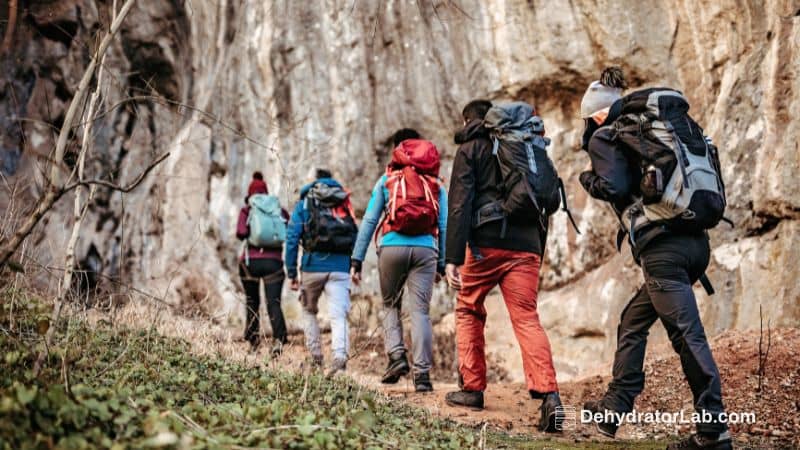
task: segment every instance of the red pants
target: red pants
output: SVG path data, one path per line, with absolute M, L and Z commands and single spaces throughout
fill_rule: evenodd
M 487 248 L 480 248 L 482 258 L 478 260 L 468 251 L 465 264 L 461 267 L 462 287 L 458 294 L 456 308 L 456 335 L 460 374 L 463 380 L 463 390 L 482 391 L 487 387 L 484 328 L 487 314 L 484 305 L 485 298 L 492 288 L 499 284 L 522 355 L 523 365 L 528 389 L 540 393 L 554 392 L 558 390 L 549 341 L 540 323 L 537 309 L 540 257 L 533 253 Z

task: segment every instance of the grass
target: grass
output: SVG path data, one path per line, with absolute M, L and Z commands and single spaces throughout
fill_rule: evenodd
M 76 317 L 59 323 L 42 371 L 36 377 L 31 370 L 49 324 L 47 305 L 23 293 L 12 294 L 0 290 L 0 449 L 169 448 L 213 449 L 272 448 L 475 448 L 481 441 L 481 430 L 442 420 L 421 409 L 411 407 L 365 389 L 346 377 L 328 379 L 317 373 L 301 374 L 243 366 L 223 358 L 192 355 L 186 341 L 164 337 L 151 330 L 124 329 L 102 321 L 94 326 Z M 654 446 L 587 443 L 569 443 L 489 432 L 484 438 L 488 448 L 570 449 L 575 448 L 609 449 L 614 448 L 648 449 Z

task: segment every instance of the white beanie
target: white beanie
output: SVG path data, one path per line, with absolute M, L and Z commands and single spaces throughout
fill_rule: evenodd
M 599 81 L 593 81 L 587 89 L 582 99 L 580 108 L 581 118 L 589 118 L 599 111 L 609 107 L 617 100 L 621 98 L 622 94 L 622 89 L 618 88 L 609 87 L 603 84 Z

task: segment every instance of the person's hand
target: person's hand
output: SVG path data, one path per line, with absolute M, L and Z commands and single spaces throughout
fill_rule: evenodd
M 359 286 L 361 281 L 361 273 L 357 271 L 353 268 L 351 266 L 350 274 L 352 283 L 356 286 Z
M 295 278 L 294 278 L 290 280 L 290 289 L 294 291 L 298 291 L 300 288 L 300 283 L 299 279 Z
M 358 286 L 360 284 L 361 278 L 362 265 L 362 261 L 354 259 L 351 259 L 351 267 L 350 271 L 351 279 L 354 285 Z
M 441 267 L 437 267 L 437 269 L 435 277 L 435 283 L 437 283 L 441 282 L 441 280 L 445 278 L 445 268 L 446 267 L 442 266 Z
M 460 290 L 462 286 L 462 281 L 460 272 L 459 267 L 454 264 L 447 264 L 445 268 L 445 273 L 447 281 L 449 286 L 455 290 Z

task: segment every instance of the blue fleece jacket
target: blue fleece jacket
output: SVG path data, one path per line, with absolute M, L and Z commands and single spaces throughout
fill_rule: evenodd
M 407 235 L 396 232 L 390 232 L 380 237 L 378 245 L 382 247 L 396 246 L 423 247 L 438 249 L 438 263 L 440 270 L 445 264 L 445 241 L 448 210 L 447 205 L 447 192 L 442 186 L 439 190 L 439 196 L 438 243 L 436 237 L 430 234 L 414 236 Z M 377 226 L 385 209 L 389 193 L 385 185 L 387 178 L 384 174 L 375 185 L 360 227 L 352 258 L 356 260 L 363 261 Z
M 340 183 L 331 178 L 321 178 L 302 187 L 300 194 L 300 199 L 294 209 L 287 227 L 287 234 L 285 250 L 285 261 L 288 278 L 293 279 L 297 278 L 297 262 L 300 244 L 303 232 L 304 224 L 308 221 L 309 217 L 304 200 L 308 192 L 315 183 L 323 183 L 329 186 L 341 187 Z M 300 270 L 307 272 L 342 272 L 349 273 L 350 265 L 350 255 L 321 252 L 309 252 L 303 251 Z

